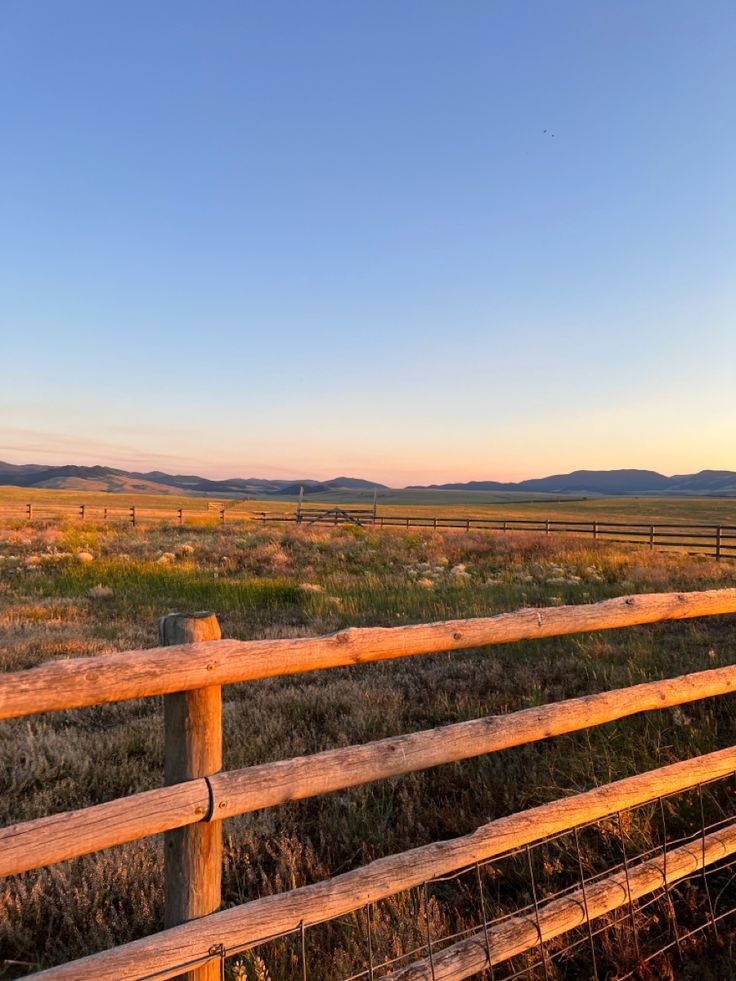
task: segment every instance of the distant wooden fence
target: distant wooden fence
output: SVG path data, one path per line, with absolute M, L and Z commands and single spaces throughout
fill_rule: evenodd
M 6 505 L 0 508 L 0 518 L 28 520 L 48 520 L 58 516 L 103 523 L 127 522 L 134 526 L 146 522 L 169 522 L 182 526 L 188 523 L 217 522 L 223 525 L 241 523 L 295 523 L 303 527 L 348 524 L 378 528 L 428 528 L 438 531 L 457 529 L 544 534 L 571 535 L 619 544 L 635 544 L 650 548 L 683 550 L 692 554 L 703 554 L 717 559 L 736 558 L 736 524 L 726 524 L 584 520 L 539 517 L 533 518 L 472 517 L 382 514 L 374 508 L 359 508 L 346 505 L 325 508 L 299 507 L 294 512 L 260 511 L 235 511 L 235 504 L 210 503 L 207 509 L 122 507 L 81 505 L 74 507 L 45 504 Z
M 320 923 L 517 847 L 736 771 L 736 748 L 729 747 L 493 820 L 467 836 L 427 845 L 381 859 L 328 880 L 218 911 L 222 820 L 232 816 L 492 752 L 630 716 L 736 690 L 736 665 L 396 737 L 221 773 L 221 685 L 395 658 L 695 617 L 736 613 L 736 588 L 698 592 L 635 595 L 582 606 L 522 610 L 500 616 L 389 628 L 351 628 L 323 637 L 263 641 L 197 640 L 220 635 L 214 615 L 163 618 L 161 647 L 82 659 L 62 660 L 1 676 L 0 719 L 164 694 L 167 786 L 87 808 L 22 823 L 0 830 L 0 875 L 10 875 L 165 831 L 167 930 L 33 975 L 51 981 L 127 981 L 184 977 L 192 981 L 214 981 L 229 951 L 256 946 L 269 938 Z M 419 962 L 397 976 L 408 978 L 464 978 L 506 958 L 736 852 L 736 825 L 728 824 L 691 847 L 678 847 L 589 887 L 587 896 L 554 901 L 538 909 L 536 929 L 526 920 L 494 936 L 493 949 L 475 938 L 435 954 L 430 969 Z M 197 641 L 190 644 L 176 643 L 183 635 Z

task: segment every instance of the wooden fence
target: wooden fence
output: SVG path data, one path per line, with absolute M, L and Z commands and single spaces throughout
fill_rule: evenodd
M 523 610 L 498 616 L 391 628 L 351 628 L 323 637 L 245 642 L 221 639 L 214 615 L 172 616 L 161 620 L 162 647 L 89 658 L 57 661 L 1 676 L 0 719 L 164 694 L 166 786 L 110 802 L 18 824 L 0 831 L 0 875 L 14 874 L 165 831 L 166 929 L 151 936 L 32 975 L 50 981 L 131 981 L 179 977 L 194 981 L 215 981 L 226 953 L 343 915 L 442 875 L 614 813 L 736 772 L 736 748 L 729 747 L 493 820 L 466 836 L 411 849 L 321 882 L 219 911 L 222 821 L 231 816 L 517 746 L 644 712 L 736 691 L 736 666 L 724 667 L 434 729 L 229 772 L 221 769 L 221 685 L 401 657 L 703 616 L 736 613 L 736 588 L 688 593 L 644 594 L 579 606 Z M 436 954 L 429 968 L 420 961 L 398 976 L 408 978 L 464 978 L 555 935 L 736 852 L 736 825 L 727 825 L 691 847 L 680 846 L 590 888 L 584 904 L 572 897 L 539 908 L 536 932 L 525 921 L 494 935 L 493 948 L 467 941 Z
M 469 517 L 426 515 L 383 514 L 372 508 L 358 508 L 346 505 L 326 508 L 300 507 L 295 511 L 238 511 L 219 502 L 205 509 L 189 508 L 90 506 L 82 504 L 74 507 L 45 504 L 6 505 L 0 508 L 0 518 L 42 520 L 63 517 L 106 524 L 127 523 L 134 525 L 158 521 L 183 526 L 187 523 L 241 524 L 246 523 L 293 523 L 305 527 L 351 524 L 381 528 L 429 528 L 437 531 L 448 530 L 482 531 L 570 535 L 619 544 L 633 544 L 650 548 L 683 550 L 691 554 L 703 554 L 717 559 L 736 558 L 736 524 L 715 524 L 684 522 L 651 522 L 590 520 L 538 517 L 533 518 Z

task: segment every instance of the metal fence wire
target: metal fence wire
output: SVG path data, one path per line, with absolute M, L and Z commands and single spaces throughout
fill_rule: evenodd
M 226 949 L 214 939 L 209 953 L 219 961 L 222 981 L 421 981 L 444 981 L 477 976 L 491 981 L 583 979 L 626 979 L 647 976 L 659 957 L 671 966 L 714 949 L 733 928 L 736 911 L 736 855 L 706 864 L 706 839 L 736 822 L 736 773 L 570 829 L 439 878 L 427 880 L 419 887 L 364 906 L 346 915 L 258 940 L 243 947 Z M 668 880 L 667 863 L 675 849 L 684 847 L 701 858 L 698 869 L 673 881 Z M 631 878 L 647 863 L 659 862 L 659 885 L 637 898 L 632 897 Z M 589 909 L 590 900 L 614 875 L 623 885 L 613 907 L 601 914 Z M 578 911 L 579 924 L 555 934 L 550 913 L 562 904 Z M 194 965 L 180 964 L 182 972 Z
M 503 507 L 513 502 L 497 502 L 492 506 L 500 512 L 482 517 L 441 514 L 394 514 L 349 506 L 299 508 L 295 511 L 237 510 L 240 501 L 209 503 L 208 507 L 147 507 L 143 504 L 120 506 L 20 503 L 0 505 L 0 519 L 39 522 L 62 519 L 116 525 L 162 524 L 182 527 L 186 525 L 238 525 L 295 523 L 298 527 L 309 528 L 350 524 L 375 529 L 406 528 L 424 528 L 440 532 L 456 530 L 574 536 L 612 544 L 633 545 L 710 556 L 719 560 L 727 558 L 736 559 L 736 524 L 722 523 L 606 520 L 604 516 L 585 519 L 540 516 L 524 518 L 502 516 Z M 553 501 L 527 501 L 522 503 L 561 503 Z

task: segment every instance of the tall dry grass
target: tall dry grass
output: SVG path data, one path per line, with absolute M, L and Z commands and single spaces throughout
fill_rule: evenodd
M 626 593 L 735 585 L 734 565 L 552 536 L 376 531 L 345 527 L 306 531 L 293 528 L 118 528 L 51 522 L 0 530 L 0 667 L 15 671 L 56 657 L 85 656 L 155 644 L 157 617 L 172 610 L 210 608 L 219 614 L 225 636 L 246 638 L 313 635 L 348 625 L 397 624 L 494 613 L 529 605 L 589 602 Z M 333 875 L 379 856 L 465 832 L 502 814 L 734 742 L 734 699 L 723 697 L 420 773 L 226 821 L 225 903 L 231 904 Z M 715 618 L 410 659 L 232 686 L 224 691 L 224 766 L 230 769 L 514 709 L 732 662 L 734 630 L 729 618 Z M 162 784 L 162 700 L 148 699 L 5 722 L 0 726 L 0 820 L 6 824 L 111 799 Z M 162 927 L 161 846 L 155 838 L 7 879 L 0 888 L 0 958 L 7 979 L 151 932 Z M 315 932 L 311 978 L 342 977 L 365 954 L 361 922 L 354 920 Z M 375 943 L 386 957 L 424 941 L 424 915 L 414 894 L 397 896 L 376 910 Z M 294 973 L 294 945 L 285 941 L 230 963 L 232 976 L 286 978 Z M 436 936 L 470 921 L 470 906 L 461 889 L 452 903 L 433 897 L 429 914 Z M 522 874 L 510 868 L 492 894 L 498 910 L 528 897 Z M 608 944 L 608 970 L 617 969 L 632 958 L 631 935 L 619 924 Z M 631 841 L 642 848 L 660 840 L 655 819 L 643 812 Z M 552 889 L 566 865 L 562 851 L 539 868 L 540 888 Z M 692 814 L 684 801 L 669 815 L 673 833 L 687 832 Z M 585 843 L 591 867 L 610 855 L 600 833 Z M 569 961 L 565 973 L 586 970 Z

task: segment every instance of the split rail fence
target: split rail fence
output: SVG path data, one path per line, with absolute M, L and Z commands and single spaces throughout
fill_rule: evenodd
M 207 510 L 178 508 L 108 507 L 81 505 L 72 508 L 29 503 L 24 505 L 6 505 L 0 509 L 0 518 L 42 520 L 64 517 L 107 524 L 119 523 L 140 524 L 159 521 L 182 526 L 188 523 L 240 524 L 245 523 L 295 523 L 303 527 L 350 524 L 380 528 L 430 528 L 434 530 L 475 530 L 544 534 L 570 535 L 619 544 L 633 544 L 650 548 L 683 550 L 691 554 L 703 554 L 717 559 L 736 558 L 736 524 L 678 523 L 563 519 L 542 517 L 518 518 L 383 514 L 372 508 L 357 508 L 346 505 L 320 509 L 299 507 L 295 512 L 261 511 L 236 511 L 233 505 L 211 504 Z
M 436 652 L 446 652 L 672 620 L 736 613 L 736 588 L 687 593 L 641 594 L 582 606 L 530 609 L 490 617 L 388 628 L 349 628 L 327 636 L 243 642 L 220 639 L 215 615 L 169 616 L 161 621 L 162 646 L 89 658 L 58 661 L 1 676 L 0 717 L 4 719 L 163 694 L 166 786 L 105 803 L 14 825 L 0 831 L 0 876 L 18 873 L 163 832 L 165 837 L 166 928 L 156 934 L 31 975 L 45 981 L 132 981 L 184 977 L 191 981 L 215 981 L 229 956 L 294 933 L 304 945 L 305 930 L 347 914 L 366 913 L 369 945 L 365 968 L 353 980 L 392 976 L 409 981 L 466 978 L 536 947 L 569 930 L 592 921 L 653 894 L 736 853 L 736 818 L 703 829 L 700 837 L 657 853 L 548 902 L 534 894 L 534 915 L 514 916 L 490 925 L 485 913 L 479 926 L 449 946 L 434 945 L 431 936 L 412 964 L 382 966 L 371 953 L 370 910 L 384 899 L 487 864 L 548 838 L 674 793 L 736 775 L 736 747 L 728 747 L 552 801 L 489 822 L 472 833 L 385 857 L 330 879 L 220 911 L 222 821 L 236 815 L 506 749 L 642 713 L 736 691 L 736 664 L 597 694 L 229 772 L 221 772 L 221 685 Z

